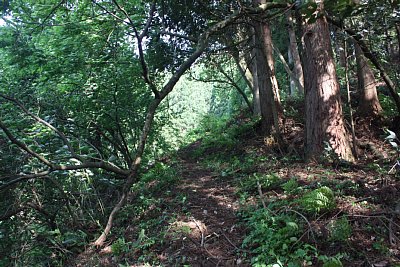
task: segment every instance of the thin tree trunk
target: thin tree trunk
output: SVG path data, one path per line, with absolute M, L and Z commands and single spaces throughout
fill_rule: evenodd
M 329 17 L 328 18 L 329 22 L 341 29 L 342 29 L 351 36 L 361 49 L 365 57 L 371 61 L 371 62 L 376 68 L 379 72 L 380 75 L 386 84 L 392 97 L 397 109 L 400 115 L 400 97 L 396 90 L 396 86 L 390 78 L 385 69 L 375 56 L 371 52 L 361 36 L 350 28 L 344 28 L 340 22 L 336 21 Z
M 276 110 L 277 110 L 279 114 L 277 115 L 281 116 L 283 112 L 283 109 L 281 105 L 279 90 L 278 84 L 275 73 L 275 64 L 273 55 L 273 51 L 272 36 L 270 25 L 268 22 L 266 22 L 262 24 L 262 35 L 263 51 L 265 55 L 267 62 L 268 66 L 268 70 L 270 77 L 273 95 L 275 103 Z
M 288 27 L 289 41 L 289 48 L 288 50 L 290 54 L 290 58 L 293 62 L 293 72 L 298 81 L 298 84 L 292 77 L 291 80 L 291 95 L 293 91 L 297 91 L 302 94 L 304 94 L 304 79 L 303 70 L 297 44 L 296 36 L 293 24 L 293 19 L 292 15 L 289 11 L 287 14 Z M 293 90 L 292 87 L 296 87 L 296 90 Z
M 275 45 L 273 45 L 273 48 L 275 52 L 278 56 L 286 71 L 290 78 L 291 86 L 291 94 L 295 94 L 293 93 L 297 90 L 293 90 L 296 88 L 300 88 L 299 90 L 300 92 L 304 92 L 304 88 L 297 76 L 291 71 L 289 66 L 286 61 L 284 57 Z M 292 82 L 294 87 L 292 92 Z M 290 48 L 288 51 L 290 52 Z
M 244 57 L 240 57 L 240 56 L 237 58 L 235 58 L 235 62 L 240 73 L 243 79 L 249 88 L 251 91 L 253 87 L 253 77 L 249 67 L 246 63 L 246 61 Z
M 398 53 L 397 55 L 398 57 L 397 61 L 400 62 L 400 22 L 397 22 L 395 25 L 397 38 L 398 46 Z
M 360 104 L 358 108 L 358 113 L 365 116 L 377 116 L 382 112 L 382 108 L 379 101 L 377 93 L 376 84 L 374 74 L 367 61 L 367 60 L 363 54 L 361 49 L 357 43 L 355 43 L 355 50 L 357 65 L 358 87 L 360 94 Z
M 252 91 L 253 97 L 253 114 L 257 116 L 262 116 L 261 108 L 260 93 L 259 71 L 261 71 L 262 66 L 259 66 L 260 62 L 260 54 L 259 56 L 260 51 L 258 44 L 257 46 L 257 41 L 255 31 L 253 31 L 252 43 L 251 56 L 248 60 L 247 58 L 248 63 L 247 64 L 251 67 L 251 71 L 253 78 L 253 87 Z
M 347 40 L 344 40 L 343 45 L 344 56 L 345 64 L 344 66 L 345 70 L 345 79 L 347 95 L 347 104 L 349 109 L 350 121 L 351 130 L 352 142 L 352 148 L 353 154 L 356 159 L 358 158 L 357 147 L 357 142 L 355 132 L 355 127 L 353 113 L 353 109 L 351 103 L 350 84 L 349 77 L 348 72 L 349 74 L 349 65 L 347 51 Z
M 307 160 L 318 160 L 324 151 L 324 147 L 328 144 L 336 155 L 340 158 L 347 161 L 354 161 L 354 159 L 345 129 L 342 111 L 342 105 L 340 97 L 340 90 L 331 48 L 329 27 L 325 17 L 319 17 L 315 23 L 306 23 L 304 26 L 304 64 L 306 99 L 306 126 L 305 149 Z M 323 10 L 323 1 L 318 3 L 321 14 Z

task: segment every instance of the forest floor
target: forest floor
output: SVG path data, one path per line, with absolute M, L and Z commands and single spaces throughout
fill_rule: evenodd
M 297 262 L 299 266 L 372 266 L 379 267 L 400 266 L 400 179 L 395 170 L 388 173 L 395 162 L 396 154 L 386 140 L 380 126 L 374 128 L 370 122 L 357 129 L 359 159 L 356 164 L 348 164 L 332 159 L 322 163 L 304 163 L 298 153 L 301 149 L 301 127 L 288 124 L 284 133 L 287 153 L 282 154 L 282 148 L 271 140 L 259 136 L 256 132 L 237 132 L 223 140 L 220 136 L 201 139 L 180 150 L 174 160 L 164 164 L 174 166 L 180 179 L 155 194 L 156 202 L 147 206 L 147 210 L 140 216 L 126 218 L 117 223 L 124 237 L 121 249 L 114 245 L 119 240 L 111 237 L 109 246 L 97 251 L 87 251 L 78 257 L 75 266 L 135 266 L 250 266 L 255 263 L 252 257 L 269 257 L 272 250 L 277 254 L 291 254 L 295 256 L 284 255 L 279 259 Z M 268 211 L 278 220 L 295 216 L 301 228 L 294 243 L 285 243 L 286 236 L 270 236 L 257 238 L 259 229 L 255 225 L 254 214 L 260 214 L 260 210 Z M 335 194 L 334 207 L 310 212 L 301 202 L 307 193 L 322 187 L 329 187 Z M 298 261 L 300 251 L 307 260 Z M 146 188 L 156 187 L 155 183 L 147 183 Z M 131 202 L 133 207 L 138 197 L 133 196 Z M 276 242 L 282 249 L 274 246 L 271 242 Z M 233 138 L 237 138 L 233 144 L 228 141 Z M 270 228 L 279 234 L 279 228 Z M 256 248 L 266 245 L 265 250 Z M 250 234 L 251 238 L 243 243 Z
M 204 166 L 190 155 L 190 146 L 180 152 L 176 163 L 180 179 L 178 183 L 174 185 L 173 192 L 166 197 L 163 191 L 158 197 L 162 198 L 162 206 L 167 207 L 159 213 L 154 213 L 148 217 L 155 217 L 174 218 L 166 222 L 161 220 L 163 235 L 163 241 L 152 246 L 150 254 L 163 266 L 246 266 L 240 256 L 242 249 L 240 249 L 245 233 L 244 228 L 237 216 L 239 205 L 237 190 L 231 177 L 222 177 L 214 171 Z M 75 260 L 74 266 L 116 266 L 125 257 L 126 265 L 121 266 L 154 266 L 151 264 L 128 264 L 136 261 L 128 257 L 139 258 L 141 252 L 133 253 L 126 252 L 116 258 L 112 251 L 112 245 L 99 250 L 88 249 Z M 131 232 L 137 230 L 127 225 L 125 234 L 128 241 Z

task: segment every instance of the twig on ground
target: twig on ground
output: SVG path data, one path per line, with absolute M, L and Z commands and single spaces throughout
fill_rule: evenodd
M 309 227 L 309 230 L 307 231 L 311 232 L 312 238 L 313 238 L 315 243 L 317 243 L 316 239 L 314 235 L 314 231 L 313 233 L 311 224 L 305 216 L 299 212 L 295 210 L 289 209 L 285 209 L 285 211 L 289 211 L 295 213 L 301 217 L 305 220 Z
M 222 231 L 221 233 L 224 237 L 235 249 L 240 250 L 242 250 L 236 246 Z
M 201 234 L 201 239 L 200 246 L 203 247 L 204 247 L 204 234 L 203 230 L 198 223 L 197 220 L 193 219 L 192 219 L 196 225 L 199 230 Z

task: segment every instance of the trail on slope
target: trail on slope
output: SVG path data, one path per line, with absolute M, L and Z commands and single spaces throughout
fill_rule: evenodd
M 187 263 L 191 266 L 245 266 L 241 257 L 241 244 L 245 234 L 243 228 L 239 225 L 237 214 L 239 203 L 233 183 L 233 178 L 228 176 L 222 176 L 218 173 L 212 171 L 203 166 L 195 160 L 191 158 L 189 153 L 182 152 L 180 155 L 180 164 L 182 180 L 176 189 L 176 193 L 184 196 L 182 210 L 187 213 L 180 215 L 172 227 L 177 232 L 180 228 L 183 233 L 180 237 L 170 243 L 170 247 L 164 252 L 169 258 L 173 255 L 183 264 Z

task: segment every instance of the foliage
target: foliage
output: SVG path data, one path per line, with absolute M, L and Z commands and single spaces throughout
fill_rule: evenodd
M 302 208 L 307 211 L 316 214 L 321 212 L 330 211 L 336 206 L 335 200 L 334 193 L 329 187 L 325 186 L 318 188 L 307 193 L 300 199 L 299 198 L 299 203 Z
M 204 155 L 206 151 L 214 157 L 214 158 L 223 155 L 227 151 L 235 151 L 235 148 L 238 147 L 238 141 L 240 137 L 253 131 L 257 120 L 252 120 L 247 122 L 243 122 L 236 118 L 237 116 L 230 117 L 226 116 L 219 117 L 213 115 L 209 115 L 203 117 L 199 124 L 199 126 L 189 134 L 189 140 L 196 140 L 197 138 L 201 138 L 201 144 L 194 152 L 194 156 Z
M 338 254 L 334 256 L 330 256 L 322 255 L 317 258 L 323 262 L 323 267 L 342 267 L 343 265 L 341 261 L 341 259 L 345 257 L 347 255 L 345 254 Z
M 283 213 L 277 214 L 265 209 L 258 209 L 248 214 L 245 218 L 247 224 L 250 228 L 250 232 L 243 242 L 243 245 L 251 251 L 254 256 L 251 259 L 253 266 L 296 266 L 311 265 L 312 260 L 316 253 L 315 247 L 302 242 L 298 239 L 302 236 L 302 226 L 296 218 Z
M 285 193 L 289 194 L 293 194 L 296 195 L 301 192 L 301 188 L 295 178 L 292 178 L 285 183 L 281 185 L 281 186 Z
M 0 220 L 0 265 L 62 266 L 68 256 L 80 251 L 99 234 L 108 214 L 118 199 L 139 146 L 143 128 L 150 105 L 156 99 L 153 87 L 162 88 L 195 50 L 199 42 L 192 40 L 236 11 L 248 9 L 236 1 L 155 1 L 155 12 L 149 12 L 153 1 L 120 1 L 120 7 L 113 1 L 43 1 L 2 1 L 2 15 L 0 27 L 0 122 L 5 125 L 0 132 Z M 117 257 L 129 253 L 146 254 L 163 238 L 163 224 L 171 218 L 155 215 L 165 208 L 162 197 L 171 197 L 179 177 L 171 162 L 162 163 L 164 154 L 201 138 L 193 155 L 207 158 L 207 166 L 212 167 L 223 178 L 239 171 L 241 194 L 257 195 L 257 188 L 283 190 L 292 199 L 305 192 L 294 178 L 285 182 L 274 172 L 261 173 L 257 168 L 270 158 L 265 155 L 243 153 L 240 146 L 243 139 L 256 134 L 258 118 L 243 119 L 243 96 L 251 97 L 251 92 L 237 68 L 236 56 L 245 58 L 249 51 L 247 24 L 259 15 L 245 11 L 241 19 L 209 37 L 206 55 L 199 58 L 191 74 L 181 79 L 176 92 L 168 96 L 158 109 L 152 124 L 145 151 L 140 157 L 143 167 L 130 189 L 132 199 L 116 220 L 118 226 L 113 232 L 113 252 Z M 296 238 L 304 232 L 298 218 L 274 212 L 258 210 L 246 216 L 252 230 L 246 243 L 256 255 L 255 264 L 263 262 L 302 264 L 315 254 L 315 249 Z M 327 3 L 327 13 L 337 19 L 352 22 L 351 28 L 364 37 L 372 51 L 390 68 L 389 77 L 396 78 L 399 70 L 394 60 L 395 28 L 400 12 L 388 2 L 372 1 L 355 6 L 354 1 L 340 0 Z M 330 187 L 321 187 L 307 193 L 296 202 L 283 201 L 276 206 L 299 206 L 311 214 L 329 211 L 335 207 L 334 195 Z M 282 92 L 283 112 L 300 124 L 304 119 L 304 98 L 300 96 L 290 99 Z M 271 18 L 279 48 L 286 55 L 287 39 L 284 22 L 279 11 L 274 14 L 267 10 L 264 15 Z M 342 218 L 329 224 L 331 241 L 344 241 L 352 232 L 348 219 Z M 398 114 L 383 87 L 379 95 L 386 117 Z M 306 1 L 300 10 L 311 22 L 317 18 L 316 4 Z M 116 173 L 100 168 L 77 168 L 82 163 L 103 163 L 126 172 Z M 282 91 L 287 87 L 287 75 L 279 61 L 275 70 Z M 124 236 L 124 224 L 136 221 L 135 240 Z M 57 169 L 40 160 L 40 155 L 62 168 Z M 10 133 L 27 148 L 11 143 Z M 334 259 L 321 258 L 325 265 L 336 264 Z M 398 149 L 395 138 L 387 138 L 394 148 Z M 175 196 L 183 204 L 187 196 Z M 327 146 L 326 155 L 332 157 L 331 148 Z M 35 177 L 48 168 L 49 174 Z M 373 247 L 385 249 L 379 242 Z M 283 158 L 280 163 L 291 160 Z M 47 124 L 60 131 L 61 135 Z M 140 55 L 139 42 L 143 51 Z
M 275 186 L 276 186 L 281 182 L 281 178 L 276 174 L 275 173 L 265 174 L 253 173 L 253 174 L 246 177 L 240 180 L 240 185 L 241 191 L 256 192 L 259 186 L 264 190 L 266 190 L 270 189 Z
M 329 239 L 333 241 L 345 241 L 351 236 L 352 232 L 352 228 L 347 218 L 348 217 L 343 217 L 336 220 L 331 221 L 328 225 L 329 235 Z

